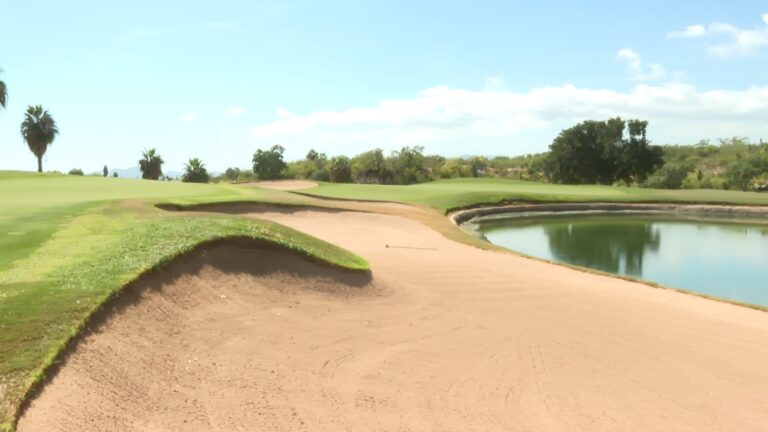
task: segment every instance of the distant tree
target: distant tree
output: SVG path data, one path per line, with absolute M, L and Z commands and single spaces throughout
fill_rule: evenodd
M 75 169 L 71 169 L 68 173 L 68 175 L 72 175 L 83 176 L 84 174 L 82 170 L 83 169 L 73 168 Z
M 5 108 L 7 107 L 7 102 L 8 98 L 7 87 L 4 81 L 0 79 L 0 107 Z M 0 69 L 0 74 L 2 71 L 2 69 Z
M 242 174 L 240 168 L 234 167 L 235 168 L 230 167 L 225 170 L 224 175 L 227 179 L 233 182 L 237 180 L 241 175 Z
M 641 186 L 652 188 L 671 189 L 680 189 L 689 172 L 693 169 L 691 166 L 685 164 L 673 163 L 667 163 L 651 175 L 647 179 Z
M 273 145 L 270 150 L 264 151 L 260 149 L 256 151 L 253 157 L 253 170 L 258 179 L 277 179 L 281 177 L 281 174 L 287 167 L 283 159 L 284 148 L 279 145 Z
M 378 148 L 355 156 L 351 161 L 351 166 L 353 179 L 358 183 L 373 183 L 378 184 L 387 183 L 391 177 L 382 150 Z
M 189 162 L 185 164 L 185 172 L 182 176 L 182 182 L 201 183 L 206 183 L 209 181 L 210 177 L 203 163 L 200 159 L 196 158 L 191 158 Z
M 745 191 L 754 188 L 753 180 L 768 172 L 768 155 L 764 152 L 753 152 L 739 155 L 737 161 L 729 166 L 725 173 L 725 177 L 728 185 L 731 189 L 737 189 Z
M 145 149 L 142 154 L 142 159 L 139 160 L 139 166 L 143 179 L 158 180 L 163 175 L 162 166 L 164 162 L 161 156 L 157 153 L 156 149 L 153 148 L 148 150 Z
M 454 178 L 467 177 L 471 176 L 470 167 L 462 163 L 462 159 L 448 159 L 442 166 L 440 170 L 440 176 L 443 178 Z
M 104 165 L 103 170 L 103 177 L 107 177 L 109 173 L 109 171 L 107 165 Z
M 446 162 L 446 158 L 442 156 L 438 155 L 425 155 L 425 167 L 431 179 L 437 179 L 441 178 L 441 169 Z
M 393 152 L 390 158 L 390 162 L 393 179 L 395 184 L 410 184 L 419 183 L 427 180 L 429 176 L 425 166 L 425 159 L 423 153 L 423 147 L 419 146 L 410 147 L 406 146 L 397 151 Z
M 662 147 L 650 145 L 646 137 L 647 122 L 638 120 L 625 121 L 618 117 L 603 121 L 585 121 L 561 132 L 552 143 L 544 167 L 546 175 L 555 183 L 578 184 L 611 184 L 617 181 L 628 183 L 644 181 L 648 176 L 663 164 Z
M 318 170 L 317 164 L 314 161 L 306 159 L 302 159 L 300 160 L 287 163 L 287 167 L 285 172 L 285 176 L 289 178 L 300 179 L 306 179 L 310 178 L 313 173 Z
M 288 163 L 283 175 L 288 178 L 305 179 L 312 179 L 322 181 L 328 181 L 329 177 L 327 163 L 328 165 L 328 159 L 325 153 L 319 153 L 313 149 L 309 151 L 304 159 Z
M 337 183 L 346 183 L 351 181 L 352 176 L 351 174 L 350 159 L 345 156 L 338 156 L 330 159 L 328 172 L 330 181 Z
M 118 178 L 119 176 L 117 172 L 113 172 L 112 177 L 114 178 Z
M 475 156 L 475 157 L 470 158 L 469 163 L 470 168 L 472 177 L 479 177 L 486 170 L 488 166 L 488 162 L 486 158 L 482 157 Z
M 23 121 L 21 124 L 21 134 L 27 143 L 30 150 L 36 156 L 38 164 L 38 172 L 42 172 L 42 158 L 48 147 L 54 141 L 55 137 L 59 132 L 56 123 L 48 111 L 43 109 L 41 105 L 28 107 Z
M 323 181 L 325 182 L 330 181 L 330 176 L 329 171 L 323 168 L 324 169 L 320 169 L 313 171 L 309 177 L 310 180 L 319 181 Z

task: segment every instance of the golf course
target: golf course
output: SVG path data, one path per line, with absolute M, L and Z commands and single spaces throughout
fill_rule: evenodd
M 768 7 L 762 1 L 689 3 L 650 0 L 631 10 L 622 1 L 513 2 L 242 0 L 207 2 L 137 0 L 129 2 L 5 2 L 0 27 L 0 253 L 0 432 L 768 432 L 768 83 Z
M 541 202 L 682 203 L 768 206 L 768 195 L 751 192 L 646 189 L 605 186 L 571 186 L 496 179 L 443 180 L 407 186 L 277 182 L 273 184 L 201 184 L 5 171 L 0 172 L 0 381 L 0 430 L 692 430 L 762 430 L 768 422 L 768 345 L 768 314 L 760 310 L 520 256 L 465 233 L 446 216 L 452 210 L 486 205 Z

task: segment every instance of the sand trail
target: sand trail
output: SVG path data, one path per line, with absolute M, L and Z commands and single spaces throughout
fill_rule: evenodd
M 419 223 L 388 215 L 304 210 L 263 212 L 255 216 L 274 220 L 352 250 L 370 260 L 374 280 L 346 280 L 315 264 L 283 258 L 253 258 L 260 250 L 226 251 L 200 258 L 190 271 L 172 279 L 146 283 L 153 288 L 106 321 L 99 331 L 89 336 L 35 401 L 19 424 L 19 430 L 98 430 L 519 431 L 765 431 L 768 416 L 768 313 L 556 266 L 508 254 L 482 250 L 452 242 Z M 216 255 L 239 265 L 236 269 L 217 264 Z

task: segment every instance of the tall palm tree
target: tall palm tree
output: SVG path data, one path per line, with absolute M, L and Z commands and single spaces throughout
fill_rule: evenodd
M 142 159 L 139 160 L 139 166 L 142 173 L 142 178 L 145 179 L 158 180 L 162 175 L 162 165 L 164 162 L 160 155 L 156 152 L 155 148 L 147 150 L 145 149 L 142 155 Z
M 193 158 L 188 161 L 185 165 L 185 172 L 182 177 L 182 182 L 205 183 L 209 182 L 209 175 L 205 166 L 203 162 L 198 158 Z
M 7 99 L 8 97 L 6 83 L 5 85 L 4 81 L 0 80 L 0 107 L 5 108 L 6 108 L 7 104 Z M 2 73 L 2 69 L 0 69 L 0 73 Z
M 24 120 L 21 124 L 21 133 L 24 139 L 27 143 L 31 152 L 36 156 L 38 164 L 38 172 L 42 172 L 42 158 L 46 151 L 49 145 L 51 145 L 59 131 L 54 120 L 48 111 L 43 109 L 41 105 L 35 106 L 28 106 Z

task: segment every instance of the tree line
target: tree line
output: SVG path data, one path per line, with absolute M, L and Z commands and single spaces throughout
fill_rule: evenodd
M 652 145 L 647 138 L 648 122 L 637 119 L 625 120 L 618 117 L 602 121 L 585 121 L 560 132 L 549 147 L 549 152 L 512 157 L 499 156 L 490 158 L 480 156 L 453 158 L 425 154 L 422 146 L 405 146 L 386 155 L 379 147 L 352 157 L 332 156 L 311 149 L 302 160 L 285 162 L 284 147 L 278 145 L 255 151 L 248 169 L 228 168 L 221 176 L 213 177 L 199 158 L 191 158 L 185 165 L 181 181 L 189 182 L 269 180 L 286 178 L 345 183 L 399 184 L 404 185 L 442 179 L 469 177 L 495 177 L 568 184 L 616 184 L 668 189 L 699 188 L 768 191 L 768 143 L 753 144 L 746 138 L 721 139 L 716 145 L 704 140 L 693 146 L 669 145 L 664 146 Z M 37 171 L 42 173 L 42 158 L 59 133 L 58 125 L 49 111 L 38 105 L 29 105 L 20 127 L 21 134 L 37 161 Z M 170 180 L 162 171 L 163 160 L 156 149 L 146 149 L 138 163 L 143 179 Z M 0 108 L 7 108 L 8 90 L 5 82 L 0 79 Z M 81 169 L 72 169 L 70 175 L 84 175 Z M 102 174 L 106 177 L 109 172 L 105 164 Z
M 466 177 L 480 177 L 492 164 L 487 158 L 479 157 L 447 159 L 441 156 L 424 154 L 424 148 L 420 146 L 405 146 L 388 154 L 378 147 L 352 157 L 342 156 L 330 157 L 313 149 L 309 151 L 303 159 L 289 162 L 284 161 L 284 147 L 277 145 L 265 150 L 257 150 L 252 159 L 252 169 L 228 168 L 220 178 L 224 180 L 235 181 L 288 179 L 298 179 L 342 183 L 395 184 L 405 185 L 440 179 Z
M 648 176 L 663 164 L 661 147 L 650 145 L 646 137 L 647 122 L 638 120 L 623 121 L 620 117 L 604 121 L 586 121 L 561 132 L 553 142 L 548 153 L 541 156 L 534 155 L 516 158 L 499 157 L 491 158 L 477 156 L 461 158 L 447 158 L 437 155 L 426 155 L 422 146 L 406 146 L 387 155 L 378 148 L 351 157 L 341 156 L 330 157 L 311 149 L 303 159 L 286 163 L 283 159 L 284 148 L 278 145 L 266 150 L 258 150 L 253 156 L 253 171 L 230 168 L 223 175 L 230 181 L 289 178 L 344 183 L 348 182 L 405 185 L 440 179 L 489 176 L 574 184 L 610 184 L 621 182 L 629 184 L 645 181 Z
M 404 147 L 387 155 L 380 149 L 374 149 L 352 157 L 340 156 L 329 157 L 312 149 L 302 160 L 290 162 L 283 161 L 284 148 L 279 146 L 257 151 L 253 159 L 253 169 L 230 168 L 218 179 L 232 181 L 287 178 L 322 181 L 388 184 L 410 184 L 434 180 L 467 177 L 496 177 L 553 183 L 621 185 L 670 189 L 687 188 L 701 188 L 764 191 L 768 190 L 768 143 L 753 144 L 746 138 L 720 139 L 716 145 L 704 140 L 695 145 L 653 145 L 647 138 L 649 122 L 637 119 L 625 120 L 618 117 L 600 121 L 584 121 L 562 131 L 554 139 L 547 152 L 513 157 L 499 156 L 490 158 L 479 156 L 452 158 L 425 154 L 421 146 Z

